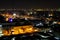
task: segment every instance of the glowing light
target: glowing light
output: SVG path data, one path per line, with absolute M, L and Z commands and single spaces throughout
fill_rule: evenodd
M 24 33 L 23 30 L 24 29 L 19 29 L 19 33 Z
M 44 26 L 42 25 L 44 24 L 40 23 L 35 26 Z
M 10 40 L 15 40 L 15 37 L 14 37 Z
M 30 14 L 33 14 L 31 11 Z
M 49 16 L 53 16 L 53 14 L 49 14 Z
M 10 19 L 6 18 L 6 22 L 7 21 Z
M 25 20 L 28 20 L 26 17 Z
M 20 34 L 31 33 L 39 31 L 37 30 L 39 29 L 35 29 L 30 25 L 26 26 L 20 26 L 14 27 L 7 31 L 8 30 L 4 30 L 3 33 L 3 34 L 8 36 L 11 35 L 15 35 Z
M 53 37 L 58 40 L 60 39 L 59 37 L 58 37 Z
M 1 28 L 3 26 L 1 25 L 0 25 Z
M 33 31 L 32 28 L 26 28 L 25 32 L 32 32 Z
M 7 17 L 10 15 L 6 14 L 6 18 Z
M 14 20 L 11 18 L 10 17 L 9 22 L 12 22 Z
M 54 21 L 53 24 L 56 24 L 58 22 Z
M 14 16 L 16 16 L 15 12 L 13 15 Z
M 49 32 L 52 32 L 52 30 L 49 30 Z
M 57 23 L 60 24 L 60 22 Z
M 39 31 L 37 29 L 33 31 Z

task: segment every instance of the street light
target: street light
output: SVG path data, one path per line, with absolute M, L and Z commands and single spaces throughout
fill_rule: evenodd
M 16 13 L 14 13 L 13 16 L 16 16 Z

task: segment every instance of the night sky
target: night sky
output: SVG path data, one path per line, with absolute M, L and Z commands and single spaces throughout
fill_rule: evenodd
M 41 1 L 37 0 L 24 0 L 26 1 L 22 0 L 18 1 L 19 0 L 15 1 L 11 0 L 13 1 L 10 0 L 9 2 L 9 0 L 7 1 L 2 1 L 4 0 L 0 1 L 0 8 L 60 8 L 60 3 L 59 5 L 60 1 L 56 0 L 48 1 L 50 0 L 46 1 L 48 0 L 39 0 Z

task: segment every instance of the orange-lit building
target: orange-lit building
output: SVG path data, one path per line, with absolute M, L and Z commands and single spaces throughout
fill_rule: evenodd
M 38 32 L 39 29 L 32 28 L 34 27 L 30 25 L 25 25 L 27 26 L 19 26 L 13 27 L 8 30 L 3 30 L 3 34 L 8 36 L 11 35 L 23 34 L 28 33 Z

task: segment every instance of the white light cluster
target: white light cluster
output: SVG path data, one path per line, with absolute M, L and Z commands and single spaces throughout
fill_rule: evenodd
M 44 26 L 42 25 L 44 24 L 40 23 L 35 26 Z
M 53 24 L 57 24 L 56 20 L 55 22 L 54 20 Z
M 16 13 L 14 13 L 13 16 L 16 16 Z

